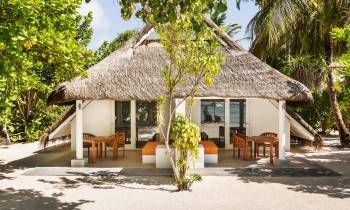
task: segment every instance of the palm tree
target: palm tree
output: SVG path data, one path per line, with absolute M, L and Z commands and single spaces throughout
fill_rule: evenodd
M 226 13 L 221 13 L 219 14 L 215 12 L 211 15 L 211 18 L 215 24 L 221 27 L 224 27 L 225 30 L 228 35 L 232 38 L 236 35 L 241 31 L 241 27 L 240 25 L 236 23 L 232 23 L 228 25 L 225 25 L 225 21 L 227 17 Z
M 344 26 L 350 13 L 350 0 L 256 0 L 256 2 L 261 8 L 259 12 L 254 16 L 249 25 L 249 29 L 254 40 L 251 47 L 251 51 L 256 55 L 263 59 L 267 60 L 274 55 L 284 53 L 286 56 L 295 55 L 295 56 L 309 54 L 316 56 L 326 61 L 327 66 L 331 65 L 333 61 L 334 47 L 331 37 L 331 32 L 334 27 L 339 27 Z M 328 68 L 327 74 L 329 98 L 333 115 L 336 122 L 340 137 L 341 143 L 344 146 L 350 144 L 350 133 L 344 122 L 337 99 L 334 84 L 333 68 Z M 238 5 L 241 0 L 237 0 Z
M 290 57 L 286 63 L 285 61 L 281 69 L 282 73 L 283 73 L 301 82 L 311 90 L 319 92 L 324 89 L 325 76 L 326 70 L 325 72 L 326 66 L 325 61 L 316 57 L 308 55 L 300 55 L 302 56 Z

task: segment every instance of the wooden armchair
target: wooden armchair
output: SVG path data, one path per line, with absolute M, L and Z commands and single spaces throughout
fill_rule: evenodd
M 243 160 L 247 160 L 248 155 L 247 157 L 248 150 L 250 150 L 250 155 L 252 158 L 252 143 L 247 141 L 247 137 L 245 135 L 237 133 L 233 133 L 232 135 L 233 149 L 233 156 L 235 159 L 236 155 L 236 148 L 238 151 L 238 157 L 240 157 L 240 152 L 242 149 L 243 153 Z
M 126 137 L 126 133 L 124 132 L 118 132 L 114 134 L 116 142 L 117 142 L 117 149 L 122 148 L 123 148 L 123 157 L 125 157 L 125 147 Z M 107 155 L 107 147 L 112 147 L 114 146 L 110 143 L 106 143 L 105 146 L 105 158 Z
M 273 132 L 265 132 L 260 135 L 261 136 L 272 137 L 276 139 L 274 143 L 273 142 L 275 149 L 275 154 L 278 158 L 278 145 L 279 143 L 278 138 L 278 134 Z M 263 155 L 265 158 L 266 152 L 266 147 L 270 147 L 270 142 L 264 142 L 260 143 L 256 143 L 255 146 L 256 156 L 259 156 L 259 148 L 262 147 L 263 147 Z
M 92 147 L 92 144 L 87 142 L 83 142 L 83 148 L 87 148 L 88 150 L 88 157 L 90 157 L 90 147 Z M 95 137 L 95 135 L 88 133 L 83 133 L 83 140 L 89 139 L 90 138 Z

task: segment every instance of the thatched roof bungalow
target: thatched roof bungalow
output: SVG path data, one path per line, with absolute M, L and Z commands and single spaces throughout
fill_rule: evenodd
M 313 99 L 310 91 L 302 84 L 282 74 L 242 48 L 216 26 L 210 19 L 206 19 L 207 25 L 213 29 L 222 46 L 221 50 L 226 57 L 221 67 L 221 73 L 215 77 L 215 86 L 208 88 L 202 83 L 195 95 L 196 101 L 192 110 L 196 110 L 193 119 L 201 128 L 215 131 L 209 137 L 220 133 L 226 137 L 224 147 L 230 147 L 229 136 L 230 129 L 243 130 L 248 135 L 258 135 L 258 132 L 267 131 L 278 131 L 278 102 L 286 102 L 292 104 L 303 104 L 312 103 Z M 156 101 L 165 91 L 164 84 L 161 76 L 162 66 L 170 62 L 151 26 L 145 26 L 139 33 L 128 41 L 125 45 L 97 64 L 89 69 L 87 78 L 78 77 L 68 82 L 63 83 L 56 87 L 49 97 L 48 104 L 65 105 L 73 104 L 77 101 L 84 100 L 84 132 L 92 133 L 96 131 L 96 135 L 106 135 L 117 130 L 118 112 L 122 115 L 125 111 L 118 111 L 128 101 L 130 106 L 128 123 L 131 133 L 129 137 L 131 144 L 139 139 L 140 130 L 136 131 L 136 125 L 139 119 L 135 120 L 137 113 L 137 102 L 149 102 Z M 75 123 L 74 116 L 75 105 L 67 113 L 54 124 L 42 138 L 42 142 L 45 144 L 50 140 L 70 133 L 74 139 L 71 125 Z M 292 133 L 306 139 L 312 140 L 316 132 L 303 121 L 287 115 L 287 126 L 288 136 Z M 94 120 L 97 124 L 111 127 L 106 132 L 87 129 Z M 107 110 L 104 116 L 108 118 L 108 123 L 98 122 L 96 111 Z M 190 89 L 186 86 L 176 91 L 176 98 L 183 98 Z M 203 113 L 206 108 L 210 112 L 207 117 Z M 218 127 L 221 126 L 232 126 L 228 129 Z M 237 116 L 233 116 L 235 112 L 240 112 Z M 143 103 L 142 106 L 151 107 Z M 209 114 L 213 119 L 209 121 Z M 261 121 L 259 125 L 253 123 Z M 231 115 L 225 118 L 224 115 Z
M 83 78 L 79 77 L 70 82 L 67 82 L 60 85 L 53 91 L 48 100 L 48 104 L 68 104 L 78 100 L 98 100 L 107 99 L 123 101 L 134 100 L 144 100 L 148 101 L 157 100 L 165 91 L 162 77 L 161 76 L 162 67 L 169 62 L 168 58 L 160 43 L 156 40 L 154 41 L 147 39 L 147 35 L 150 35 L 154 30 L 149 27 L 145 27 L 140 34 L 128 41 L 126 45 L 109 56 L 88 70 L 88 78 Z M 223 46 L 221 50 L 225 56 L 225 61 L 222 65 L 221 73 L 215 79 L 215 83 L 214 87 L 208 88 L 202 83 L 195 97 L 246 98 L 260 98 L 278 100 L 284 100 L 294 103 L 307 103 L 312 102 L 313 98 L 309 90 L 302 84 L 284 75 L 260 60 L 250 53 L 244 50 L 228 37 L 225 33 L 221 32 L 213 22 L 208 19 L 207 24 L 216 30 L 215 31 Z M 189 89 L 185 87 L 184 89 L 178 90 L 176 96 L 180 98 L 186 95 Z

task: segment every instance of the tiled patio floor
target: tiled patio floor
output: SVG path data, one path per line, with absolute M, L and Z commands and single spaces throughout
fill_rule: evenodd
M 42 150 L 28 157 L 11 162 L 11 165 L 19 167 L 29 168 L 30 167 L 70 167 L 70 160 L 74 158 L 74 152 L 70 151 L 70 145 L 65 145 L 63 146 L 59 146 L 46 150 Z M 122 151 L 119 151 L 118 158 L 117 160 L 112 160 L 112 156 L 111 151 L 108 151 L 106 158 L 97 158 L 97 162 L 95 164 L 89 163 L 87 167 L 99 167 L 104 168 L 113 167 L 136 168 L 155 168 L 155 164 L 142 164 L 141 150 L 127 150 L 124 158 Z M 268 158 L 257 159 L 255 160 L 243 161 L 242 158 L 232 158 L 232 150 L 219 150 L 219 164 L 206 164 L 205 167 L 235 167 L 262 166 L 269 166 L 267 163 Z M 84 157 L 88 157 L 87 151 L 88 150 L 84 150 Z

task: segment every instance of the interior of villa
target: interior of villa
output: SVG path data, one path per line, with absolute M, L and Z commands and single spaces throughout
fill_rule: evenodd
M 200 127 L 202 134 L 206 135 L 211 141 L 215 142 L 216 146 L 220 148 L 225 148 L 225 103 L 224 99 L 201 99 L 201 114 Z M 137 133 L 136 144 L 136 148 L 141 149 L 150 140 L 159 140 L 159 128 L 156 121 L 157 113 L 157 106 L 156 102 L 136 101 L 136 129 Z M 230 102 L 230 129 L 231 133 L 235 132 L 236 133 L 246 134 L 245 108 L 246 110 L 245 99 L 232 99 Z M 130 130 L 130 101 L 119 101 L 115 103 L 115 132 L 120 132 L 122 131 L 126 133 L 126 138 L 125 143 L 130 144 L 131 131 Z

